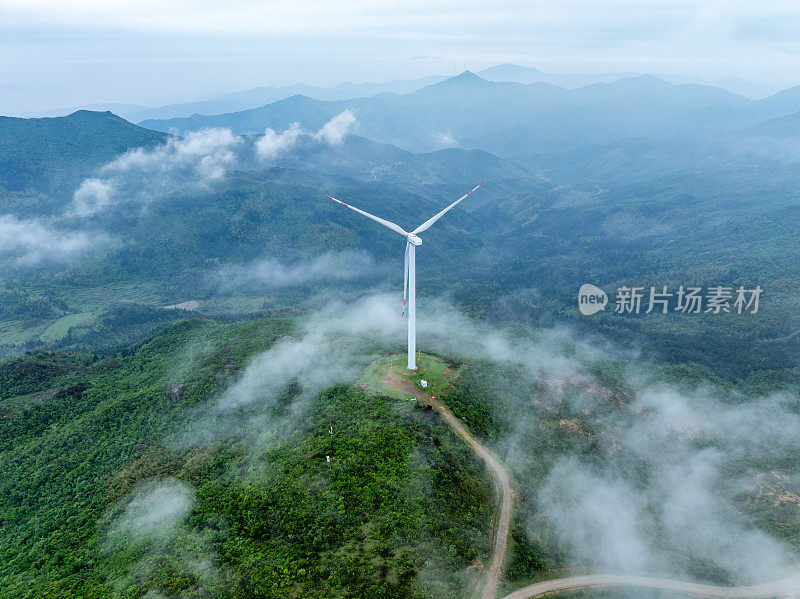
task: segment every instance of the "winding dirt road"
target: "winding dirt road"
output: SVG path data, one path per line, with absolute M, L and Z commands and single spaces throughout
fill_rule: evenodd
M 500 506 L 489 567 L 485 571 L 485 579 L 481 592 L 481 599 L 496 599 L 499 580 L 503 570 L 513 507 L 513 493 L 510 483 L 510 477 L 503 464 L 486 448 L 475 439 L 459 419 L 454 416 L 450 410 L 414 385 L 412 381 L 400 377 L 391 372 L 386 383 L 397 389 L 414 396 L 428 404 L 440 414 L 458 436 L 464 439 L 477 455 L 483 458 L 492 475 L 498 490 Z
M 800 599 L 800 574 L 779 581 L 749 586 L 718 586 L 668 579 L 653 578 L 629 575 L 593 574 L 540 581 L 506 595 L 503 599 L 531 599 L 563 592 L 590 588 L 627 587 L 646 588 L 676 592 L 695 597 L 730 599 Z M 504 465 L 487 449 L 476 440 L 459 419 L 455 417 L 449 409 L 418 388 L 410 381 L 391 371 L 383 381 L 391 387 L 414 396 L 428 404 L 440 414 L 458 436 L 465 440 L 477 455 L 485 461 L 497 486 L 500 502 L 500 509 L 489 567 L 485 571 L 485 581 L 481 590 L 481 599 L 497 599 L 499 579 L 502 573 L 508 541 L 510 522 L 513 510 L 513 493 L 510 483 L 510 477 Z
M 503 599 L 528 599 L 578 589 L 624 586 L 655 589 L 676 592 L 695 597 L 733 599 L 750 599 L 795 598 L 800 597 L 800 575 L 769 583 L 749 586 L 716 586 L 675 580 L 623 575 L 596 574 L 543 581 L 532 584 L 509 594 Z

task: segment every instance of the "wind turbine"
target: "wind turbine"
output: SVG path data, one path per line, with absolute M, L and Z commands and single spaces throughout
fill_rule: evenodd
M 410 232 L 405 231 L 402 227 L 390 221 L 377 217 L 328 195 L 326 197 L 371 219 L 404 236 L 407 240 L 405 252 L 404 267 L 404 287 L 403 304 L 405 312 L 406 298 L 408 296 L 408 370 L 416 370 L 417 366 L 415 361 L 416 345 L 416 317 L 415 294 L 416 289 L 415 262 L 415 247 L 422 245 L 422 240 L 418 235 L 426 230 L 451 209 L 480 187 L 482 181 L 476 187 Z

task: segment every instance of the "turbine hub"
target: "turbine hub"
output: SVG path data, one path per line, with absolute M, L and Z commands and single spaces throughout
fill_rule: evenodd
M 418 246 L 422 245 L 422 239 L 418 237 L 419 236 L 413 234 L 409 234 L 408 237 L 409 242 L 416 246 Z

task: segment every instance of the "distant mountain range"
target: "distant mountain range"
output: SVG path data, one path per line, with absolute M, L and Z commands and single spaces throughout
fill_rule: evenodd
M 80 109 L 96 111 L 110 111 L 132 122 L 138 122 L 151 119 L 167 119 L 197 115 L 213 115 L 252 109 L 296 95 L 303 95 L 313 99 L 329 101 L 368 97 L 384 93 L 406 94 L 449 77 L 442 75 L 410 80 L 397 80 L 384 83 L 342 83 L 329 88 L 302 84 L 279 86 L 257 87 L 249 90 L 224 94 L 209 99 L 171 104 L 159 107 L 147 107 L 133 104 L 113 103 L 98 103 L 77 107 L 66 107 L 28 116 L 64 116 Z M 495 82 L 510 82 L 526 84 L 545 83 L 571 89 L 597 83 L 612 83 L 621 79 L 639 76 L 639 73 L 560 74 L 543 72 L 539 69 L 512 64 L 501 64 L 476 72 L 483 79 Z M 715 81 L 705 81 L 698 78 L 669 75 L 659 75 L 663 80 L 676 84 L 690 83 L 715 86 L 750 98 L 764 97 L 778 90 L 767 86 L 731 77 Z
M 211 127 L 226 127 L 238 134 L 260 134 L 268 127 L 281 131 L 298 121 L 306 132 L 315 131 L 343 110 L 352 109 L 359 123 L 343 146 L 319 146 L 302 135 L 293 150 L 270 164 L 300 171 L 312 163 L 317 172 L 369 181 L 434 184 L 474 177 L 530 182 L 530 176 L 508 160 L 534 171 L 583 173 L 587 180 L 612 171 L 615 177 L 661 168 L 688 169 L 695 166 L 751 160 L 740 148 L 760 149 L 763 138 L 780 141 L 784 158 L 800 127 L 800 86 L 757 101 L 717 88 L 692 84 L 675 85 L 653 76 L 634 77 L 569 89 L 545 83 L 492 82 L 468 71 L 405 94 L 388 94 L 345 100 L 319 100 L 298 94 L 257 108 L 217 115 L 143 121 L 139 127 L 109 112 L 78 111 L 67 117 L 34 119 L 0 118 L 0 187 L 10 191 L 25 189 L 68 194 L 82 178 L 89 176 L 98 165 L 131 148 L 162 142 L 169 131 L 185 132 Z M 502 65 L 489 70 L 501 78 L 504 69 L 521 77 L 520 67 Z M 737 148 L 735 159 L 726 148 Z
M 510 64 L 501 64 L 476 72 L 479 76 L 490 81 L 501 82 L 514 82 L 527 84 L 534 83 L 547 83 L 570 89 L 598 83 L 612 83 L 621 79 L 636 77 L 642 74 L 633 72 L 588 74 L 568 74 L 546 73 L 534 68 Z M 752 82 L 739 78 L 731 77 L 710 81 L 695 77 L 664 74 L 656 74 L 659 78 L 674 84 L 689 84 L 709 85 L 751 98 L 761 98 L 776 92 L 778 88 Z
M 129 104 L 95 104 L 79 108 L 100 111 L 109 110 L 130 121 L 137 122 L 149 119 L 165 119 L 189 116 L 197 114 L 211 115 L 251 109 L 296 95 L 303 95 L 315 99 L 332 101 L 360 97 L 368 97 L 383 93 L 408 93 L 424 86 L 441 80 L 446 77 L 431 76 L 415 80 L 399 80 L 386 83 L 344 83 L 328 88 L 301 84 L 273 87 L 259 87 L 244 91 L 225 94 L 206 100 L 171 104 L 155 108 Z M 64 116 L 73 112 L 77 108 L 64 108 L 51 111 L 43 116 Z
M 372 97 L 327 101 L 297 95 L 252 109 L 217 115 L 141 121 L 141 126 L 155 130 L 184 132 L 211 127 L 226 127 L 239 134 L 262 133 L 266 127 L 281 131 L 296 122 L 309 131 L 316 129 L 346 108 L 354 112 L 358 122 L 356 133 L 379 142 L 392 144 L 411 152 L 427 152 L 453 146 L 482 150 L 526 164 L 536 155 L 594 144 L 604 144 L 628 138 L 653 138 L 666 139 L 715 135 L 753 126 L 763 121 L 800 111 L 800 87 L 788 89 L 762 100 L 753 100 L 713 86 L 693 84 L 673 84 L 649 75 L 626 78 L 609 83 L 602 82 L 571 89 L 540 82 L 527 84 L 489 81 L 468 71 L 459 75 L 421 88 L 406 94 L 381 94 Z

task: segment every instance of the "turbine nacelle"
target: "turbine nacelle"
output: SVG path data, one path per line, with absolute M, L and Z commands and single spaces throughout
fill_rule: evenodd
M 412 245 L 418 246 L 422 245 L 422 239 L 416 235 L 412 233 L 407 236 L 409 243 L 414 244 Z

